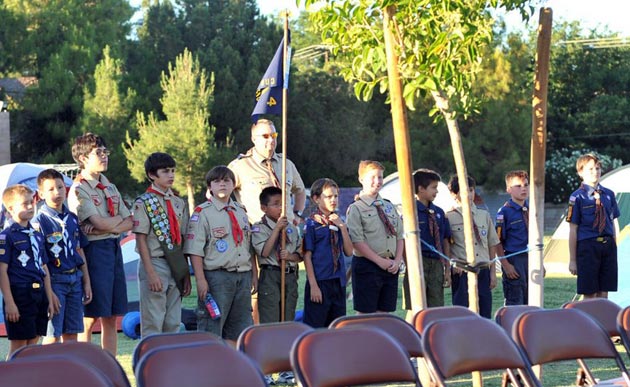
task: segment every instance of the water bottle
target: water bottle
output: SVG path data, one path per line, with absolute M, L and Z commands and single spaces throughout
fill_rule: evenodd
M 219 308 L 216 302 L 210 293 L 208 292 L 205 299 L 205 304 L 206 308 L 209 313 L 210 317 L 214 320 L 218 319 L 221 317 L 221 313 Z

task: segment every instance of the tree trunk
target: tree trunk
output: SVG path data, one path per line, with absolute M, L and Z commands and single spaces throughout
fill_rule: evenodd
M 434 91 L 432 94 L 437 107 L 444 116 L 449 132 L 457 174 L 460 192 L 460 201 L 462 208 L 464 227 L 465 248 L 468 262 L 475 263 L 475 259 L 473 239 L 473 222 L 471 210 L 471 204 L 469 199 L 467 173 L 461 137 L 457 122 L 452 111 L 447 97 L 442 92 Z M 477 275 L 473 272 L 467 272 L 468 284 L 469 308 L 476 313 L 479 314 L 479 308 L 477 282 Z M 473 386 L 478 387 L 483 385 L 483 381 L 480 372 L 473 372 Z M 493 270 L 492 266 L 489 270 Z
M 426 307 L 426 299 L 421 250 L 419 239 L 418 223 L 412 178 L 412 165 L 409 134 L 406 113 L 402 91 L 402 84 L 398 68 L 398 56 L 395 49 L 396 45 L 390 24 L 392 18 L 396 11 L 395 5 L 384 8 L 384 30 L 390 101 L 394 135 L 398 172 L 401 190 L 403 227 L 405 232 L 405 246 L 412 310 L 416 312 Z

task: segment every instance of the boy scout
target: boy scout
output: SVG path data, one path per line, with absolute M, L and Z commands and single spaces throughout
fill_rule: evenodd
M 206 176 L 206 181 L 210 194 L 209 199 L 196 207 L 189 221 L 187 234 L 184 246 L 184 253 L 190 256 L 195 275 L 198 295 L 198 330 L 211 332 L 227 340 L 236 340 L 243 329 L 252 324 L 251 291 L 257 287 L 257 271 L 252 262 L 250 250 L 250 232 L 247 216 L 242 206 L 230 198 L 234 187 L 234 175 L 230 169 L 225 166 L 218 166 L 211 169 Z M 210 314 L 206 309 L 205 302 L 208 292 L 213 297 L 220 311 L 220 318 L 212 319 Z
M 102 348 L 115 355 L 117 351 L 117 334 L 116 317 L 127 313 L 127 290 L 121 249 L 119 243 L 120 234 L 130 230 L 133 226 L 131 214 L 115 185 L 102 174 L 107 170 L 109 152 L 104 141 L 100 136 L 91 133 L 87 133 L 76 138 L 72 148 L 73 159 L 79 164 L 81 170 L 69 192 L 68 199 L 68 208 L 77 215 L 87 235 L 89 243 L 84 249 L 92 286 L 92 302 L 85 306 L 84 317 L 85 333 L 79 336 L 80 341 L 91 341 L 91 331 L 96 320 L 100 319 L 102 329 L 101 342 Z
M 379 192 L 383 184 L 383 177 L 384 167 L 379 162 L 366 160 L 360 162 L 358 170 L 359 180 L 362 185 L 362 189 L 357 200 L 348 207 L 347 214 L 347 224 L 354 249 L 354 256 L 352 260 L 352 285 L 354 308 L 359 313 L 393 312 L 396 308 L 398 289 L 398 273 L 402 260 L 404 246 L 402 221 L 394 205 L 380 196 Z
M 259 309 L 260 323 L 276 322 L 280 321 L 280 312 L 281 290 L 280 286 L 281 272 L 280 260 L 284 259 L 286 263 L 285 319 L 291 322 L 294 318 L 298 295 L 297 284 L 298 267 L 297 263 L 301 258 L 299 251 L 301 243 L 299 234 L 296 227 L 288 221 L 286 217 L 281 217 L 282 205 L 281 207 L 282 192 L 280 188 L 274 187 L 267 187 L 260 193 L 260 206 L 265 214 L 260 221 L 254 224 L 252 228 L 252 244 L 259 258 L 258 262 L 261 270 L 258 284 L 259 296 Z M 286 229 L 286 244 L 284 250 L 280 250 L 280 239 L 283 229 Z
M 496 256 L 500 246 L 500 242 L 490 215 L 486 210 L 478 208 L 474 203 L 476 181 L 470 175 L 468 179 L 468 195 L 473 221 L 475 262 L 488 261 Z M 452 238 L 450 250 L 451 258 L 466 261 L 466 253 L 464 237 L 464 226 L 461 205 L 460 186 L 456 175 L 451 177 L 447 186 L 458 205 L 446 213 L 451 228 Z M 477 276 L 478 280 L 479 310 L 480 315 L 487 318 L 491 318 L 492 308 L 492 295 L 491 291 L 496 285 L 496 273 L 493 264 L 490 268 L 486 267 L 480 270 Z M 468 282 L 467 273 L 453 267 L 452 284 L 452 304 L 468 307 L 469 303 L 468 292 Z
M 176 195 L 171 188 L 174 182 L 176 162 L 169 154 L 156 152 L 151 154 L 145 161 L 145 172 L 152 185 L 136 200 L 134 208 L 134 224 L 133 231 L 136 236 L 136 249 L 142 260 L 138 266 L 141 324 L 142 337 L 152 334 L 179 331 L 181 320 L 181 298 L 190 294 L 190 277 L 188 263 L 182 251 L 182 234 L 186 229 L 189 216 L 188 208 L 185 201 Z
M 584 298 L 607 297 L 609 291 L 616 291 L 618 286 L 618 270 L 616 236 L 619 227 L 616 219 L 620 216 L 620 211 L 613 191 L 602 186 L 599 182 L 601 175 L 601 162 L 595 154 L 586 154 L 579 157 L 576 163 L 577 172 L 582 180 L 581 187 L 570 195 L 569 206 L 566 222 L 570 222 L 569 245 L 570 260 L 569 269 L 572 275 L 577 275 L 577 293 L 584 295 Z

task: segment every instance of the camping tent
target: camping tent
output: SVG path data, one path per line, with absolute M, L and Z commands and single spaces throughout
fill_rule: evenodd
M 630 164 L 616 169 L 602 176 L 599 183 L 615 192 L 621 215 L 618 219 L 620 231 L 617 239 L 619 272 L 619 291 L 609 294 L 609 298 L 622 306 L 630 305 L 630 262 Z M 569 253 L 568 248 L 569 225 L 563 218 L 553 234 L 551 240 L 546 246 L 544 252 L 544 262 L 547 273 L 561 273 L 568 274 Z

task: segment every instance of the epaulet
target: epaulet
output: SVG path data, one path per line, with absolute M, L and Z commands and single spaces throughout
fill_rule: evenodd
M 242 208 L 245 212 L 247 212 L 246 207 L 241 203 L 234 201 L 233 203 L 238 207 Z
M 237 160 L 241 160 L 240 159 L 252 157 L 252 153 L 250 152 L 243 154 L 242 153 L 237 156 Z
M 210 206 L 212 203 L 208 201 L 205 202 L 200 204 L 196 206 L 193 212 L 200 212 L 204 209 Z
M 389 199 L 383 198 L 381 197 L 383 201 L 387 202 L 393 205 L 393 204 Z

